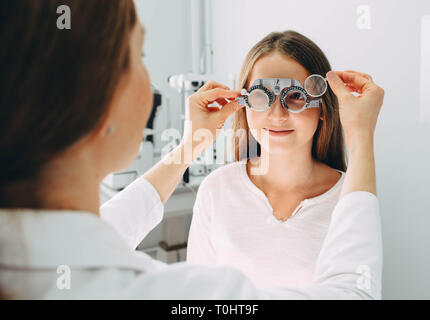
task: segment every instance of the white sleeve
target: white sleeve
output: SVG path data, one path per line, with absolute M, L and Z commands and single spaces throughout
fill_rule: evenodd
M 216 265 L 216 254 L 211 239 L 210 227 L 211 219 L 211 211 L 212 205 L 210 200 L 210 193 L 204 192 L 204 185 L 203 182 L 199 189 L 193 209 L 193 215 L 188 239 L 187 250 L 187 262 L 191 263 L 209 265 Z M 203 200 L 206 195 L 209 199 Z
M 382 267 L 382 241 L 379 202 L 376 196 L 368 192 L 359 191 L 350 193 L 344 196 L 335 207 L 329 229 L 318 258 L 314 278 L 314 283 L 321 283 L 336 288 L 348 288 L 360 296 L 381 299 Z M 341 289 L 338 296 L 333 298 L 341 298 L 342 294 Z
M 100 215 L 103 220 L 115 228 L 127 241 L 130 247 L 135 249 L 151 230 L 161 222 L 164 210 L 164 206 L 156 189 L 145 178 L 140 177 L 100 207 Z

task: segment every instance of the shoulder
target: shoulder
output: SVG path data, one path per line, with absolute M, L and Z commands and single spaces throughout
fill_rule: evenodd
M 335 205 L 339 198 L 343 184 L 345 176 L 345 172 L 333 168 L 323 163 L 319 163 L 317 170 L 317 176 L 318 176 L 313 193 L 315 195 L 312 199 L 320 203 L 330 205 Z
M 331 167 L 324 163 L 320 162 L 318 166 L 318 176 L 319 176 L 321 180 L 320 181 L 322 185 L 333 186 L 337 184 L 338 182 L 342 181 L 346 173 L 342 171 Z
M 199 189 L 209 186 L 213 187 L 213 185 L 223 185 L 227 184 L 231 186 L 241 177 L 244 164 L 243 162 L 232 162 L 234 163 L 227 164 L 220 167 L 211 172 L 202 182 Z

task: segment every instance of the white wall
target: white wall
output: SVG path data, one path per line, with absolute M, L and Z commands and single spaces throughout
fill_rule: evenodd
M 180 130 L 182 121 L 180 117 L 182 105 L 181 96 L 177 90 L 170 87 L 168 83 L 168 77 L 177 74 L 192 72 L 191 40 L 191 25 L 190 0 L 135 0 L 137 10 L 142 23 L 146 30 L 146 35 L 144 48 L 145 56 L 144 62 L 148 69 L 152 82 L 157 88 L 161 89 L 163 94 L 168 96 L 170 103 L 172 126 Z M 161 115 L 159 119 L 161 121 L 163 117 Z
M 430 126 L 419 122 L 420 38 L 420 23 L 422 15 L 430 15 L 430 0 L 411 0 L 407 2 L 398 0 L 346 0 L 304 0 L 300 1 L 282 0 L 212 0 L 213 22 L 214 72 L 220 74 L 237 73 L 248 50 L 268 32 L 294 29 L 313 39 L 327 55 L 334 69 L 354 69 L 371 74 L 376 82 L 386 90 L 386 96 L 377 129 L 375 146 L 377 167 L 378 195 L 381 205 L 384 247 L 384 263 L 383 296 L 387 299 L 430 299 L 430 202 Z M 145 48 L 147 56 L 145 60 L 153 81 L 172 97 L 175 126 L 178 127 L 179 116 L 179 95 L 167 86 L 167 75 L 191 71 L 190 0 L 136 0 L 139 12 L 148 31 Z M 357 9 L 358 5 L 369 5 L 371 10 L 371 30 L 358 30 L 356 23 L 358 18 Z
M 430 1 L 412 0 L 407 2 L 398 0 L 347 1 L 329 0 L 322 1 L 316 0 L 291 1 L 281 0 L 213 0 L 214 72 L 238 72 L 246 54 L 253 45 L 269 32 L 292 29 L 302 33 L 316 42 L 327 55 L 334 69 L 352 69 L 371 74 L 376 82 L 386 90 L 386 97 L 376 133 L 376 155 L 378 190 L 382 213 L 384 252 L 383 296 L 387 299 L 398 299 L 430 298 L 430 127 L 419 122 L 420 38 L 420 25 L 422 16 L 430 14 Z M 371 10 L 371 30 L 358 30 L 356 23 L 358 18 L 357 9 L 358 5 L 369 5 Z

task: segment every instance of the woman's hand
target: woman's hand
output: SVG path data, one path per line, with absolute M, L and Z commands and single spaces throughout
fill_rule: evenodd
M 230 90 L 229 88 L 213 81 L 209 81 L 194 94 L 189 97 L 187 103 L 186 117 L 184 129 L 184 134 L 181 142 L 185 147 L 186 152 L 192 151 L 192 158 L 193 160 L 208 148 L 215 141 L 219 134 L 219 130 L 223 127 L 225 122 L 229 116 L 238 110 L 244 107 L 236 102 L 235 98 L 241 95 L 239 91 Z M 216 101 L 222 108 L 212 107 L 207 106 Z
M 376 195 L 376 181 L 375 166 L 373 144 L 373 137 L 379 112 L 382 105 L 384 94 L 384 90 L 377 86 L 369 75 L 353 71 L 337 72 L 331 72 L 327 73 L 327 79 L 332 89 L 337 96 L 339 101 L 340 118 L 345 131 L 346 138 L 346 142 L 350 152 L 348 162 L 348 166 L 342 188 L 341 197 L 349 193 L 357 191 L 366 191 Z M 354 96 L 351 92 L 356 92 L 360 96 Z
M 142 176 L 152 184 L 160 196 L 161 202 L 166 203 L 182 178 L 185 171 L 194 160 L 214 142 L 219 133 L 216 129 L 221 129 L 229 116 L 243 107 L 235 102 L 234 98 L 240 96 L 240 92 L 229 90 L 229 88 L 220 84 L 210 81 L 188 98 L 184 130 L 184 134 L 180 145 L 169 153 L 153 167 Z M 211 103 L 216 102 L 223 107 L 221 109 L 208 107 Z M 231 98 L 232 102 L 225 100 Z
M 384 90 L 375 84 L 369 75 L 354 71 L 336 72 L 332 71 L 327 74 L 327 79 L 331 88 L 338 98 L 339 104 L 340 119 L 345 131 L 346 141 L 348 147 L 360 140 L 369 138 L 372 139 L 376 126 L 378 115 L 382 105 L 384 96 Z M 351 92 L 356 92 L 360 96 L 354 96 Z

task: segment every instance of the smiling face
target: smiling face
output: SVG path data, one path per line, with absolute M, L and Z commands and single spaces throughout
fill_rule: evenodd
M 308 145 L 311 150 L 313 138 L 319 123 L 321 111 L 321 108 L 309 108 L 300 113 L 293 113 L 284 109 L 278 95 L 276 99 L 268 110 L 261 112 L 246 108 L 246 114 L 248 125 L 254 138 L 260 143 L 262 147 L 271 154 L 281 154 Z M 269 78 L 287 78 L 299 80 L 303 84 L 309 73 L 305 68 L 292 58 L 275 51 L 275 52 L 262 57 L 255 63 L 249 78 L 249 84 L 252 84 L 256 79 Z M 262 139 L 262 134 L 268 134 L 269 138 L 269 145 L 266 144 L 267 139 Z M 288 130 L 293 130 L 287 133 L 277 133 L 269 130 L 277 131 Z

